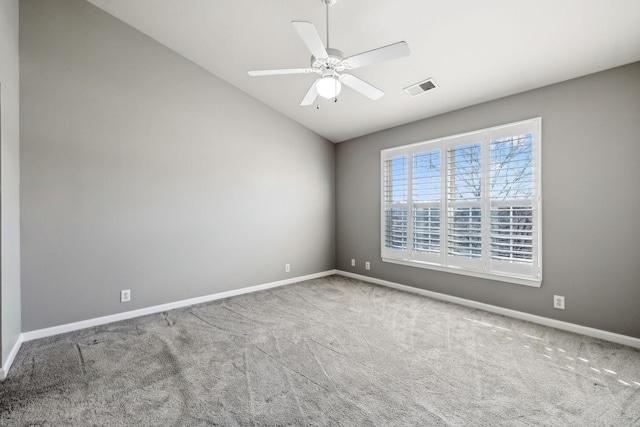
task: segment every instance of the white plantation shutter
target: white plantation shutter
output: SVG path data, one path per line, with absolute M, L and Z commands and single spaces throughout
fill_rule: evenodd
M 448 265 L 472 268 L 481 268 L 482 245 L 482 156 L 481 141 L 453 146 L 447 150 L 447 212 L 448 238 L 447 253 L 449 257 Z
M 540 171 L 541 133 L 540 118 L 382 151 L 382 259 L 386 261 L 471 275 L 534 286 L 540 286 L 542 274 L 541 264 Z
M 538 168 L 538 160 L 535 155 L 534 146 L 534 133 L 523 127 L 515 127 L 505 132 L 503 128 L 500 133 L 496 132 L 489 141 L 490 163 L 490 201 L 491 271 L 536 276 L 537 265 L 538 227 L 536 204 L 538 188 L 536 188 L 535 172 Z
M 408 252 L 408 197 L 409 192 L 408 181 L 409 172 L 408 155 L 401 155 L 386 159 L 384 163 L 383 196 L 384 203 L 383 236 L 384 243 L 383 250 L 386 254 L 392 254 L 395 252 L 397 256 L 406 256 L 401 254 Z
M 415 258 L 430 261 L 439 261 L 441 257 L 441 180 L 441 157 L 440 150 L 433 150 L 414 154 L 412 169 L 413 174 L 412 191 L 412 248 Z

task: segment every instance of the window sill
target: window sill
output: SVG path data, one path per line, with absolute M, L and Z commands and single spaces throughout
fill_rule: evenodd
M 454 267 L 444 266 L 422 261 L 399 259 L 394 258 L 382 257 L 382 261 L 413 267 L 422 268 L 469 276 L 498 281 L 533 287 L 540 287 L 543 280 L 528 277 L 495 273 L 490 273 L 468 270 Z

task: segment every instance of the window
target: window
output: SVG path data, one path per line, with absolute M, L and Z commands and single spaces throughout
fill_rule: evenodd
M 542 275 L 541 255 L 540 166 L 541 140 L 541 118 L 381 151 L 382 171 L 382 257 L 384 261 L 440 270 L 540 287 Z

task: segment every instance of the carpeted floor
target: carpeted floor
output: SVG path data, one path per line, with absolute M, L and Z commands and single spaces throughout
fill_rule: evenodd
M 639 350 L 341 277 L 333 276 L 24 343 L 5 382 L 0 385 L 0 426 L 26 425 L 81 426 L 282 426 L 286 425 L 411 426 L 640 426 L 640 354 Z

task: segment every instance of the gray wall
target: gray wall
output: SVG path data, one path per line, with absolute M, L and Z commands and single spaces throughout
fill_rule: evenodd
M 0 145 L 1 216 L 2 228 L 0 232 L 1 238 L 1 246 L 0 312 L 1 360 L 4 365 L 21 332 L 20 253 L 20 203 L 19 193 L 20 187 L 19 80 L 19 0 L 1 0 L 0 5 Z
M 640 64 L 634 64 L 391 129 L 340 144 L 336 147 L 82 0 L 24 0 L 20 3 L 22 167 L 22 330 L 27 331 L 336 268 L 469 299 L 640 338 L 640 222 L 636 221 L 640 206 Z M 543 160 L 544 282 L 540 289 L 385 263 L 380 261 L 379 154 L 381 149 L 539 116 L 543 116 Z M 20 331 L 20 283 L 18 185 L 18 84 L 15 16 L 18 2 L 4 0 L 1 4 L 2 162 L 3 224 L 2 341 L 3 361 Z M 552 294 L 566 295 L 566 311 L 552 309 Z M 119 304 L 119 289 L 132 288 L 133 302 Z M 292 263 L 292 273 L 284 274 L 283 264 Z M 371 272 L 364 271 L 364 260 L 373 263 Z M 350 258 L 357 258 L 357 268 L 350 267 Z
M 335 262 L 335 146 L 83 0 L 22 0 L 20 10 L 22 163 L 22 311 L 23 331 L 28 331 L 160 304 L 330 270 Z M 132 302 L 123 305 L 119 302 L 119 289 L 132 290 Z M 284 273 L 284 263 L 291 263 L 291 273 Z
M 640 220 L 640 62 L 630 65 L 483 104 L 380 132 L 339 144 L 336 153 L 337 195 L 337 268 L 342 270 L 555 319 L 640 338 Z M 543 283 L 540 289 L 381 262 L 380 256 L 380 150 L 387 148 L 512 122 L 542 116 L 543 266 Z M 566 311 L 552 309 L 553 294 L 566 296 Z M 371 271 L 364 271 L 364 261 L 371 261 Z M 357 258 L 357 267 L 350 267 L 350 258 Z

